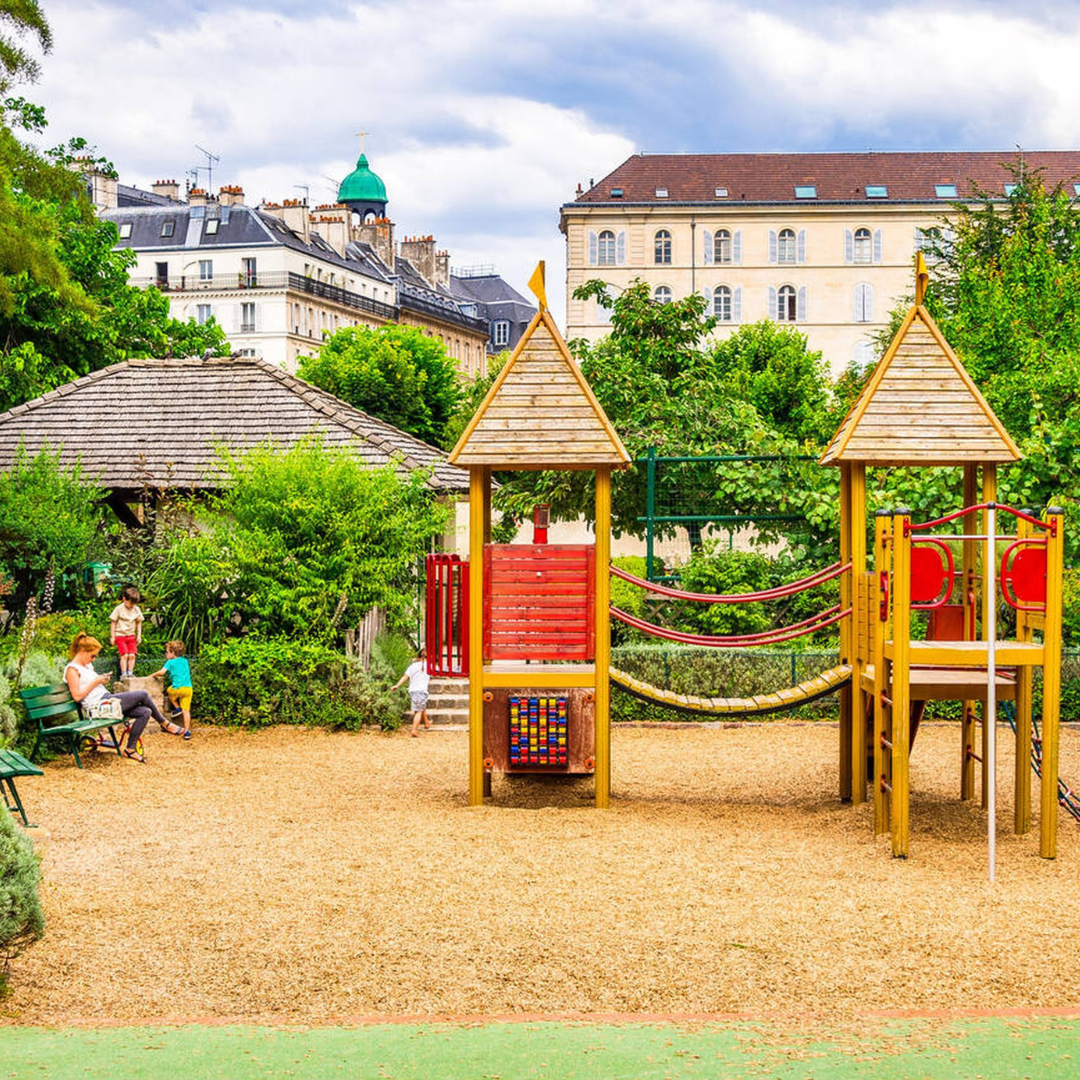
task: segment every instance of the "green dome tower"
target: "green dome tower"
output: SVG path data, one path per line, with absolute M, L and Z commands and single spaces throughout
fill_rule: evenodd
M 384 182 L 370 169 L 365 153 L 360 153 L 355 170 L 346 177 L 339 188 L 338 202 L 347 206 L 363 220 L 373 217 L 385 217 L 387 198 Z

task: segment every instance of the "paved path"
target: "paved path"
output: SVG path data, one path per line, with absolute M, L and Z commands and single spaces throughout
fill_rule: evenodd
M 934 1019 L 863 1021 L 842 1029 L 773 1023 L 633 1024 L 489 1023 L 469 1025 L 429 1024 L 379 1024 L 350 1028 L 296 1029 L 240 1026 L 118 1027 L 93 1030 L 0 1027 L 0 1079 L 79 1080 L 263 1080 L 312 1080 L 338 1076 L 356 1080 L 715 1080 L 1003 1080 L 1032 1077 L 1065 1079 L 1080 1074 L 1080 1018 Z

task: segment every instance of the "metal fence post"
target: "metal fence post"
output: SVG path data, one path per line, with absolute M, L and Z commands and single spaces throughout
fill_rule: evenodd
M 650 446 L 647 451 L 647 469 L 646 542 L 647 547 L 646 564 L 646 580 L 654 581 L 654 533 L 656 450 L 654 446 Z

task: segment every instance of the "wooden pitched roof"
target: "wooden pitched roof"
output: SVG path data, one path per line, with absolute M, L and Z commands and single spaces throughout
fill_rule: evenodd
M 630 457 L 569 352 L 549 312 L 541 307 L 447 460 L 457 466 L 486 466 L 511 469 L 586 469 L 604 465 L 623 467 L 630 463 Z
M 918 304 L 911 308 L 864 390 L 847 415 L 819 462 L 825 466 L 842 462 L 862 462 L 873 465 L 954 465 L 970 463 L 1018 461 L 1022 454 L 971 379 L 924 306 Z
M 468 472 L 448 465 L 443 452 L 260 359 L 245 357 L 137 359 L 112 365 L 0 414 L 0 470 L 10 469 L 21 444 L 32 453 L 47 445 L 60 450 L 64 465 L 81 462 L 84 472 L 108 489 L 138 489 L 145 484 L 162 488 L 209 489 L 219 486 L 217 447 L 222 444 L 239 453 L 270 443 L 287 449 L 306 436 L 318 435 L 327 446 L 347 449 L 375 469 L 392 462 L 403 477 L 415 469 L 430 469 L 429 486 L 443 493 L 468 491 Z

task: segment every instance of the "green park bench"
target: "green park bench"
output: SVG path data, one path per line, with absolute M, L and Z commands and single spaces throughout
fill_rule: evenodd
M 43 771 L 16 751 L 0 748 L 0 789 L 3 793 L 5 805 L 10 812 L 20 814 L 25 827 L 30 827 L 25 811 L 14 782 L 17 776 L 43 775 Z
M 66 682 L 20 690 L 19 695 L 31 721 L 37 723 L 37 736 L 30 757 L 34 758 L 43 740 L 62 739 L 74 756 L 78 767 L 82 769 L 79 748 L 83 740 L 95 741 L 92 734 L 106 727 L 110 732 L 117 754 L 121 754 L 120 742 L 113 728 L 124 723 L 114 718 L 85 718 L 77 702 L 73 699 Z

